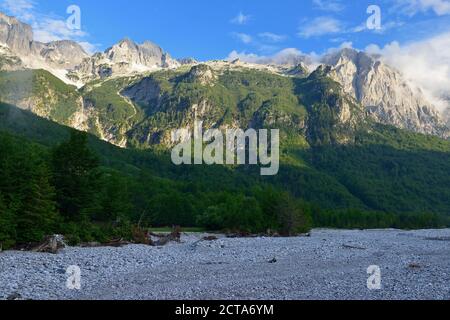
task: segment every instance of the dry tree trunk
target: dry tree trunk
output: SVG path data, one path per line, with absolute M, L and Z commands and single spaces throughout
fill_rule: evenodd
M 45 240 L 38 246 L 31 250 L 34 252 L 42 252 L 56 254 L 60 251 L 59 250 L 64 248 L 67 246 L 62 235 L 53 235 L 45 238 Z

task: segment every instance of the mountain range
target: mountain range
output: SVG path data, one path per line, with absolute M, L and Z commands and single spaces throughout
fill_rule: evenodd
M 234 121 L 223 121 L 229 109 L 241 109 L 251 96 L 238 96 L 225 82 L 236 76 L 267 77 L 283 83 L 288 96 L 296 93 L 290 89 L 299 81 L 319 72 L 340 84 L 342 98 L 363 107 L 361 118 L 368 118 L 376 122 L 415 132 L 448 138 L 450 134 L 445 118 L 447 112 L 442 114 L 426 99 L 419 89 L 413 89 L 395 68 L 387 65 L 376 57 L 353 49 L 343 49 L 323 56 L 319 64 L 313 62 L 306 56 L 291 57 L 280 64 L 254 64 L 241 61 L 211 61 L 200 63 L 193 59 L 176 60 L 158 46 L 148 41 L 138 44 L 129 39 L 124 39 L 101 53 L 87 54 L 80 45 L 73 41 L 57 41 L 46 43 L 34 41 L 32 28 L 16 19 L 0 13 L 0 69 L 6 72 L 1 77 L 19 78 L 24 88 L 14 92 L 7 87 L 3 87 L 1 100 L 32 111 L 41 116 L 81 130 L 90 131 L 105 140 L 120 146 L 149 145 L 166 141 L 168 130 L 193 119 L 185 109 L 175 117 L 168 114 L 181 109 L 179 101 L 186 98 L 193 108 L 201 109 L 196 114 L 212 126 L 228 126 L 239 125 L 245 127 L 256 125 L 272 125 L 278 121 L 274 117 L 292 123 L 292 130 L 300 129 L 305 119 L 294 125 L 293 114 L 282 109 L 292 108 L 294 114 L 300 112 L 303 101 L 278 101 L 279 106 L 269 112 L 272 118 L 268 120 L 267 109 L 268 97 L 260 97 L 259 105 L 245 111 L 245 122 L 241 113 L 232 111 Z M 206 95 L 216 95 L 211 98 L 191 99 L 187 97 L 174 96 L 179 83 L 190 83 L 202 85 Z M 226 95 L 232 96 L 233 107 L 216 104 L 214 100 L 224 100 Z M 347 118 L 352 117 L 347 109 L 341 111 L 342 126 Z M 41 70 L 30 76 L 25 75 L 27 70 Z M 283 96 L 277 99 L 293 100 L 294 97 Z M 42 91 L 36 90 L 37 80 Z M 242 79 L 242 88 L 248 87 Z M 13 85 L 10 78 L 7 85 Z M 163 123 L 157 119 L 165 118 Z
M 139 44 L 126 38 L 103 52 L 90 55 L 74 41 L 34 42 L 32 28 L 14 18 L 0 14 L 0 242 L 19 243 L 30 241 L 28 234 L 36 224 L 37 215 L 46 221 L 31 240 L 37 240 L 49 232 L 69 235 L 73 242 L 112 239 L 119 235 L 129 237 L 129 227 L 134 225 L 159 226 L 175 225 L 254 232 L 262 232 L 279 224 L 278 212 L 293 211 L 319 227 L 366 228 L 419 228 L 448 226 L 450 207 L 450 151 L 449 130 L 444 116 L 393 66 L 388 65 L 379 57 L 352 49 L 333 51 L 316 60 L 306 55 L 287 55 L 276 63 L 268 59 L 255 64 L 236 59 L 199 62 L 192 58 L 176 60 L 157 45 L 149 41 Z M 170 160 L 173 129 L 192 128 L 195 120 L 202 120 L 204 129 L 280 129 L 280 169 L 277 176 L 261 178 L 258 166 L 175 166 Z M 62 225 L 46 229 L 52 210 L 61 216 Z M 89 170 L 81 169 L 95 163 Z

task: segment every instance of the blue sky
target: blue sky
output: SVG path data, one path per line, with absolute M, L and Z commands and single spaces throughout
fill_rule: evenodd
M 296 48 L 306 53 L 315 52 L 320 54 L 331 48 L 352 43 L 353 47 L 363 49 L 372 43 L 382 47 L 394 41 L 405 43 L 420 41 L 450 31 L 450 0 L 283 0 L 275 1 L 253 0 L 229 0 L 225 1 L 203 0 L 181 1 L 155 0 L 1 0 L 1 10 L 32 24 L 37 30 L 38 40 L 51 40 L 64 37 L 75 39 L 92 48 L 103 50 L 123 38 L 128 37 L 138 42 L 150 40 L 160 45 L 175 57 L 194 57 L 201 60 L 220 59 L 227 57 L 232 52 L 262 56 L 270 56 L 285 48 Z M 74 4 L 81 8 L 81 31 L 59 30 L 64 27 L 62 23 L 69 16 L 66 12 L 67 7 Z M 369 5 L 377 5 L 381 8 L 382 29 L 377 31 L 369 30 L 365 27 L 369 15 L 366 11 Z

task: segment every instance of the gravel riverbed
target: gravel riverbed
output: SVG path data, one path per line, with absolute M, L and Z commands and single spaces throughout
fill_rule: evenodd
M 312 232 L 310 237 L 284 238 L 230 238 L 220 237 L 215 241 L 199 241 L 206 235 L 194 234 L 184 234 L 180 244 L 173 243 L 161 248 L 141 245 L 131 245 L 120 248 L 66 248 L 56 255 L 49 254 L 11 251 L 0 253 L 0 299 L 143 299 L 147 300 L 184 299 L 194 300 L 201 299 L 233 300 L 248 299 L 269 299 L 273 300 L 298 299 L 450 299 L 450 229 L 409 231 L 389 230 L 346 231 L 319 229 Z M 66 287 L 67 267 L 77 265 L 81 272 L 81 290 L 71 290 Z M 367 283 L 369 276 L 366 269 L 373 265 L 379 266 L 381 273 L 381 290 L 368 290 Z

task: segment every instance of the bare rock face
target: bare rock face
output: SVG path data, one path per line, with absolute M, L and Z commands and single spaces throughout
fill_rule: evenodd
M 450 107 L 448 108 L 444 111 L 444 119 L 448 127 L 450 127 Z
M 337 83 L 330 81 L 323 81 L 328 78 L 333 70 L 331 66 L 321 65 L 308 77 L 311 86 L 316 89 L 306 93 L 314 96 L 313 100 L 319 101 L 322 103 L 316 103 L 310 106 L 307 130 L 307 138 L 312 145 L 336 144 L 346 144 L 354 142 L 355 137 L 355 133 L 360 125 L 366 122 L 366 118 L 364 108 L 350 95 L 346 94 L 343 87 Z
M 105 55 L 107 59 L 116 64 L 125 63 L 130 64 L 134 64 L 142 66 L 151 66 L 161 64 L 163 53 L 162 49 L 148 42 L 141 45 L 139 45 L 128 39 L 124 39 L 117 44 L 110 48 L 105 51 Z
M 83 82 L 115 76 L 122 76 L 148 72 L 164 68 L 176 68 L 181 64 L 173 59 L 158 46 L 148 41 L 141 44 L 137 44 L 129 39 L 125 39 L 108 49 L 103 53 L 98 53 L 84 60 L 70 72 L 70 76 L 75 80 L 80 80 Z
M 168 67 L 169 61 L 167 61 L 169 57 L 160 47 L 148 41 L 147 41 L 140 45 L 128 39 L 125 39 L 112 47 L 106 50 L 105 54 L 108 59 L 115 64 L 126 63 L 132 65 L 151 68 L 152 67 Z
M 288 69 L 285 73 L 287 75 L 295 77 L 304 78 L 308 77 L 310 74 L 309 67 L 304 63 L 302 62 L 300 63 L 294 67 Z
M 187 75 L 187 81 L 192 82 L 200 83 L 202 85 L 214 85 L 214 83 L 217 78 L 217 76 L 214 71 L 210 66 L 203 64 L 199 65 L 197 65 L 191 68 L 190 72 Z
M 14 18 L 0 13 L 0 45 L 10 51 L 5 53 L 0 50 L 0 56 L 9 56 L 1 61 L 3 70 L 15 69 L 19 65 L 24 68 L 37 69 L 45 69 L 67 83 L 82 85 L 89 81 L 116 76 L 126 76 L 166 68 L 175 68 L 181 65 L 178 61 L 172 58 L 158 46 L 148 41 L 138 44 L 128 39 L 124 39 L 104 52 L 89 56 L 79 44 L 73 41 L 67 40 L 56 41 L 48 43 L 42 43 L 33 40 L 33 32 L 32 27 Z M 13 56 L 16 61 L 11 61 Z
M 81 64 L 84 59 L 90 57 L 79 44 L 73 41 L 64 40 L 62 41 L 57 41 L 51 42 L 47 44 L 43 44 L 43 48 L 39 51 L 39 55 L 48 63 L 53 66 L 61 68 L 68 69 L 73 68 L 78 65 Z
M 42 43 L 33 40 L 33 30 L 30 26 L 4 14 L 0 13 L 0 45 L 9 49 L 12 54 L 22 61 L 22 67 L 33 69 L 44 69 L 50 72 L 67 83 L 82 85 L 89 81 L 116 76 L 126 76 L 166 68 L 177 68 L 182 64 L 171 57 L 158 46 L 148 41 L 138 44 L 128 39 L 124 39 L 104 52 L 95 54 L 91 56 L 87 54 L 79 44 L 73 41 L 67 40 L 56 41 L 48 43 Z
M 31 50 L 31 44 L 33 40 L 33 32 L 31 26 L 30 26 L 19 21 L 14 17 L 10 17 L 0 12 L 0 43 L 1 43 L 7 46 L 14 52 L 19 55 L 26 55 L 30 54 Z
M 178 60 L 178 62 L 182 65 L 192 65 L 200 63 L 195 59 L 191 57 L 187 58 L 183 58 Z
M 75 81 L 79 81 L 85 83 L 92 80 L 99 79 L 103 79 L 112 76 L 113 71 L 112 68 L 112 64 L 109 63 L 102 53 L 96 53 L 92 56 L 84 59 L 81 63 L 71 70 L 69 71 L 68 76 L 71 80 Z
M 20 58 L 13 54 L 10 49 L 6 46 L 0 45 L 0 71 L 14 71 L 19 70 L 23 68 L 23 64 Z
M 342 85 L 345 91 L 356 99 L 363 105 L 370 116 L 378 122 L 421 133 L 435 135 L 445 138 L 449 136 L 449 131 L 446 127 L 442 117 L 434 106 L 426 100 L 420 91 L 412 89 L 399 72 L 373 57 L 361 52 L 351 49 L 345 49 L 337 53 L 326 56 L 323 62 L 333 67 L 330 73 L 331 77 Z
M 74 67 L 82 62 L 88 55 L 79 44 L 73 41 L 66 40 L 47 43 L 38 42 L 33 40 L 33 31 L 30 25 L 21 22 L 15 18 L 0 13 L 0 44 L 3 48 L 0 53 L 1 56 L 7 56 L 9 60 L 13 59 L 20 62 L 20 68 L 43 69 L 50 71 L 56 76 L 65 80 L 64 76 L 67 70 Z M 14 63 L 13 66 L 1 67 L 7 70 L 13 69 L 14 70 L 19 68 L 19 63 Z
M 152 78 L 146 77 L 137 83 L 131 86 L 124 89 L 121 93 L 123 96 L 127 97 L 134 102 L 143 105 L 148 106 L 152 105 L 152 112 L 157 111 L 161 102 L 161 91 L 160 84 Z

